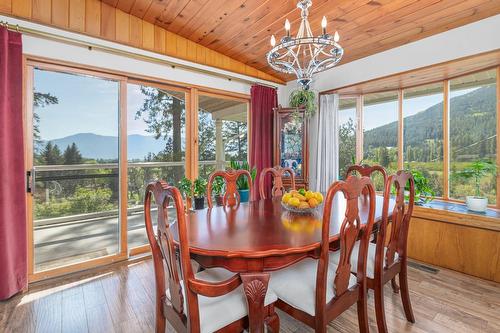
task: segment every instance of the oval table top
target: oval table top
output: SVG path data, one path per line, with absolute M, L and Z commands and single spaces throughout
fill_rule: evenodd
M 321 240 L 321 230 L 323 210 L 323 205 L 319 206 L 316 213 L 312 216 L 292 214 L 282 207 L 280 198 L 260 200 L 248 203 L 243 203 L 234 208 L 222 207 L 216 207 L 193 211 L 188 214 L 186 222 L 188 229 L 190 250 L 193 254 L 228 257 L 236 257 L 255 258 L 296 253 L 301 253 L 318 248 Z M 345 213 L 346 201 L 340 193 L 333 200 L 330 227 L 331 243 L 339 238 L 339 232 Z M 369 202 L 368 198 L 360 197 L 360 216 L 362 223 L 365 223 L 368 214 Z M 380 222 L 382 215 L 383 197 L 377 194 L 376 201 L 375 223 Z M 177 223 L 171 226 L 174 238 L 177 238 Z M 394 200 L 390 203 L 394 206 Z

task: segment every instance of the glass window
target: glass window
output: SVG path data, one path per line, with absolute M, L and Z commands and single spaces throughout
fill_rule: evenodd
M 128 83 L 127 100 L 128 109 L 127 122 L 128 192 L 128 232 L 129 248 L 137 247 L 148 243 L 144 224 L 143 207 L 145 188 L 149 182 L 159 179 L 163 179 L 171 184 L 177 184 L 185 174 L 185 95 L 184 91 L 178 91 L 149 86 Z M 156 213 L 152 211 L 152 220 L 156 225 Z
M 348 167 L 356 162 L 356 110 L 357 98 L 341 98 L 339 104 L 339 113 L 338 117 L 339 123 L 339 179 L 343 178 Z
M 33 72 L 34 81 L 33 94 L 33 153 L 34 183 L 33 204 L 34 268 L 35 272 L 46 270 L 118 253 L 119 249 L 119 170 L 118 166 L 119 150 L 119 82 L 94 76 L 57 72 L 35 68 Z
M 363 163 L 371 165 L 381 165 L 387 170 L 388 174 L 396 173 L 398 165 L 398 92 L 384 92 L 364 95 L 363 116 Z M 377 191 L 384 191 L 383 178 L 377 171 L 373 176 L 373 180 Z
M 204 95 L 199 95 L 198 123 L 198 133 L 199 177 L 208 178 L 209 174 L 218 169 L 225 169 L 231 159 L 239 161 L 247 160 L 248 143 L 247 140 L 247 102 L 224 98 Z
M 404 162 L 405 168 L 421 172 L 429 181 L 430 185 L 435 192 L 436 196 L 443 196 L 443 84 L 440 82 L 436 84 L 421 86 L 404 90 L 403 110 L 404 124 L 403 140 L 404 146 Z
M 463 200 L 469 195 L 476 195 L 476 187 L 474 178 L 466 179 L 459 176 L 460 172 L 470 167 L 472 163 L 478 161 L 496 163 L 496 135 L 497 131 L 496 124 L 496 107 L 497 103 L 496 96 L 496 70 L 490 70 L 451 80 L 450 85 L 450 197 Z M 490 172 L 479 180 L 479 194 L 488 198 L 490 204 L 496 203 L 496 177 L 494 172 Z

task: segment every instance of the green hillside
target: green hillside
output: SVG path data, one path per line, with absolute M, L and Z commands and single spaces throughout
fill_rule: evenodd
M 452 149 L 452 160 L 469 160 L 473 158 L 487 158 L 495 154 L 496 114 L 496 96 L 495 85 L 490 85 L 451 99 L 450 134 L 450 142 Z M 406 117 L 404 121 L 404 138 L 406 150 L 405 160 L 424 162 L 440 160 L 442 152 L 442 107 L 442 102 L 431 107 L 410 117 Z M 394 133 L 397 133 L 397 121 L 389 124 L 366 131 L 364 135 L 364 147 L 366 153 L 375 147 L 387 147 L 394 146 Z

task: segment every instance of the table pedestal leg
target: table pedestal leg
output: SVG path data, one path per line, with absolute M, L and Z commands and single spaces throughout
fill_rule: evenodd
M 264 302 L 268 287 L 268 283 L 270 278 L 270 274 L 262 272 L 263 273 L 242 273 L 240 274 L 243 284 L 243 286 L 247 301 L 249 314 L 249 329 L 250 333 L 264 333 L 264 323 L 266 314 L 265 309 Z

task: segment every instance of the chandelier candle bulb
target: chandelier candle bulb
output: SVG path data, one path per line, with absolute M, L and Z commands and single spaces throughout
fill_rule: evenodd
M 270 41 L 272 47 L 274 47 L 276 44 L 276 40 L 274 35 L 272 35 Z
M 340 37 L 338 32 L 336 31 L 334 35 L 334 41 L 337 42 L 340 40 Z
M 326 16 L 323 16 L 322 23 L 321 21 L 322 31 L 323 35 L 327 35 L 326 34 L 327 21 Z
M 290 37 L 290 30 L 291 26 L 289 21 L 287 18 L 285 21 L 285 28 L 287 36 L 288 37 Z

